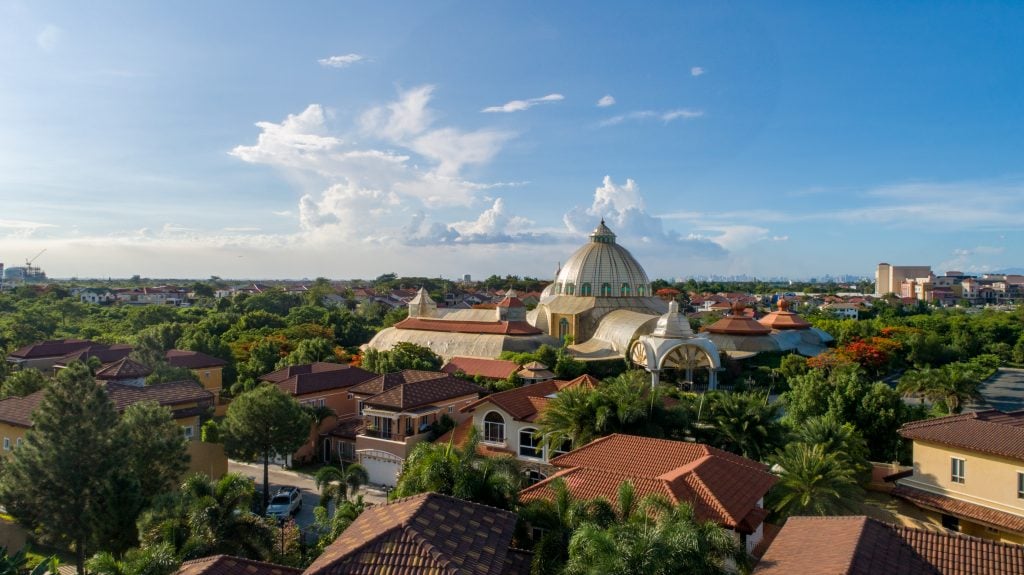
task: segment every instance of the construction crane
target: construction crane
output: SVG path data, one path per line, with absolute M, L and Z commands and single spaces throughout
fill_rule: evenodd
M 30 259 L 26 259 L 26 267 L 31 267 L 33 262 L 39 257 L 46 251 L 47 251 L 47 248 L 44 248 L 34 256 Z

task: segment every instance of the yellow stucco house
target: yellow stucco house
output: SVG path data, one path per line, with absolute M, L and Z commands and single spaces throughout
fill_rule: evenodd
M 913 441 L 913 474 L 900 479 L 892 493 L 916 505 L 937 525 L 969 535 L 992 540 L 1020 544 L 1024 543 L 1024 410 L 1006 413 L 994 410 L 971 413 L 909 423 L 900 428 L 900 435 Z

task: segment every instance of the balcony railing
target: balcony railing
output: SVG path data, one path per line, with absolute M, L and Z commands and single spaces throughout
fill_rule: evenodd
M 363 431 L 365 436 L 394 441 L 401 441 L 404 439 L 398 434 L 393 432 L 389 433 L 378 429 L 368 428 Z

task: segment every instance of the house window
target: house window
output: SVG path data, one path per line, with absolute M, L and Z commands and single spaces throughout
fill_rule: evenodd
M 1017 472 L 1017 495 L 1018 499 L 1024 499 L 1024 472 Z
M 454 405 L 450 405 L 447 407 L 447 411 L 449 414 L 453 414 L 454 412 Z
M 572 444 L 571 440 L 564 440 L 557 448 L 553 449 L 552 457 L 564 454 L 572 451 Z
M 3 449 L 9 451 L 11 448 L 11 443 L 10 438 L 6 437 L 4 437 L 3 442 Z
M 185 438 L 191 439 L 194 435 L 194 430 L 193 426 L 189 425 L 187 426 L 182 426 L 183 433 Z
M 528 469 L 524 471 L 524 476 L 526 480 L 527 486 L 531 486 L 537 483 L 546 479 L 546 475 L 534 469 Z
M 611 297 L 612 293 L 612 289 L 610 283 L 603 283 L 601 286 L 600 296 L 605 297 Z
M 484 441 L 495 443 L 505 443 L 505 423 L 503 417 L 498 413 L 493 411 L 486 414 L 484 421 Z
M 580 296 L 591 296 L 592 292 L 591 283 L 582 283 L 581 285 L 581 289 Z
M 363 416 L 364 412 L 364 405 L 363 401 L 359 401 L 358 404 L 358 414 Z
M 535 435 L 537 430 L 532 428 L 525 428 L 520 430 L 519 435 L 519 455 L 524 457 L 535 458 L 543 458 L 543 453 L 539 440 Z
M 953 457 L 951 460 L 951 481 L 955 483 L 965 484 L 965 459 Z
M 956 531 L 960 530 L 959 518 L 949 515 L 943 514 L 941 517 L 941 523 L 944 528 Z
M 355 397 L 354 396 L 352 393 L 348 393 L 347 395 L 347 399 L 350 400 L 351 400 Z

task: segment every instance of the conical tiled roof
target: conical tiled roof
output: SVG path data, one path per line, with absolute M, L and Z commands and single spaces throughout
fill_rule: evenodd
M 708 332 L 718 334 L 745 335 L 765 335 L 770 333 L 771 329 L 763 325 L 751 317 L 745 315 L 746 306 L 742 302 L 738 301 L 733 304 L 731 315 L 723 318 L 706 328 Z
M 784 299 L 780 299 L 778 303 L 778 310 L 768 314 L 759 320 L 760 324 L 771 329 L 780 330 L 809 329 L 811 324 L 794 312 L 789 311 L 789 302 Z

